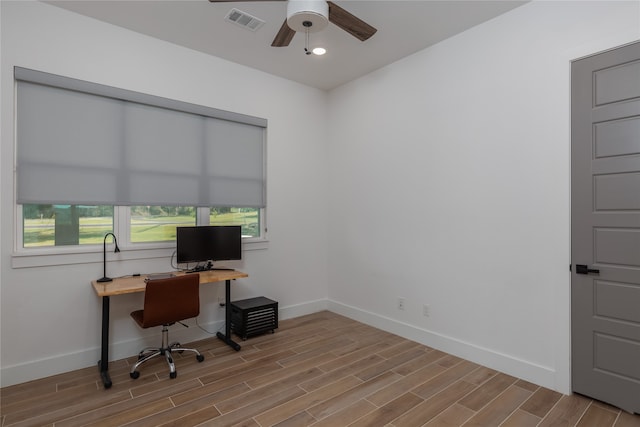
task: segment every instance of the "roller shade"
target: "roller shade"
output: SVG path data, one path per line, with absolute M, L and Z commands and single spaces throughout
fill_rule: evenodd
M 264 135 L 267 122 L 263 119 L 229 112 L 16 67 L 17 93 L 17 159 L 16 168 L 17 202 L 21 204 L 155 205 L 265 207 Z

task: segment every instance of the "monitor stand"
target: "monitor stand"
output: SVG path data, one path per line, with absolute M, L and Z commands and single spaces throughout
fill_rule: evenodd
M 206 265 L 200 266 L 202 265 L 198 265 L 193 268 L 188 271 L 190 272 L 199 272 L 208 271 L 212 269 L 213 265 L 211 261 L 209 261 Z
M 190 270 L 188 271 L 193 272 L 214 271 L 234 271 L 236 270 L 232 268 L 220 267 L 214 267 L 212 262 L 210 260 L 206 265 L 202 266 L 197 266 Z

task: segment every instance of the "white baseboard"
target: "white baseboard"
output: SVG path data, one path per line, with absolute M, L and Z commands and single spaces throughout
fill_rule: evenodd
M 298 317 L 326 310 L 328 310 L 328 304 L 329 300 L 323 299 L 285 307 L 279 307 L 279 320 L 284 320 Z
M 26 362 L 4 367 L 0 371 L 0 388 L 92 366 L 96 366 L 96 378 L 99 379 L 98 370 L 98 362 L 100 358 L 100 347 L 95 347 L 66 354 L 61 354 L 37 360 L 31 360 Z M 170 340 L 185 343 L 205 339 L 211 337 L 216 340 L 216 332 L 224 329 L 224 320 L 199 325 L 206 331 L 201 330 L 193 321 L 188 321 L 189 328 L 172 327 L 170 333 Z M 109 350 L 109 360 L 117 360 L 129 357 L 136 354 L 144 347 L 159 345 L 160 341 L 160 334 L 146 334 L 145 336 L 135 339 L 111 343 Z M 327 309 L 327 300 L 323 299 L 285 307 L 279 307 L 279 319 L 284 320 L 322 311 Z
M 440 350 L 504 373 L 518 377 L 547 388 L 556 389 L 556 374 L 553 369 L 503 354 L 466 342 L 427 330 L 334 301 L 323 299 L 285 307 L 279 307 L 279 320 L 285 320 L 321 311 L 328 310 L 383 330 Z M 4 387 L 79 369 L 92 366 L 96 366 L 96 377 L 99 378 L 97 363 L 100 357 L 100 349 L 96 347 L 72 353 L 59 355 L 5 367 L 0 372 L 0 386 Z M 197 327 L 183 328 L 171 328 L 171 341 L 189 342 L 214 337 L 215 333 L 224 327 L 224 321 L 216 321 L 201 326 L 206 332 Z M 148 335 L 144 337 L 110 344 L 110 360 L 116 360 L 132 356 L 144 347 L 157 344 L 160 336 Z
M 550 389 L 556 389 L 556 373 L 553 369 L 469 343 L 408 324 L 335 301 L 329 300 L 327 304 L 328 310 L 352 319 L 425 345 L 493 369 Z
M 4 387 L 88 367 L 95 366 L 97 378 L 99 379 L 98 362 L 101 356 L 100 347 L 93 347 L 80 351 L 57 355 L 37 360 L 33 360 L 22 363 L 4 367 L 0 372 L 0 387 Z M 142 348 L 159 345 L 161 341 L 160 329 L 154 329 L 157 334 L 148 334 L 139 338 L 113 343 L 109 346 L 109 359 L 113 361 L 132 356 L 138 353 Z M 210 333 L 203 331 L 192 321 L 188 321 L 189 328 L 172 327 L 170 331 L 170 341 L 189 342 L 204 339 L 208 337 L 215 337 L 215 333 L 225 325 L 223 321 L 212 322 L 201 326 Z

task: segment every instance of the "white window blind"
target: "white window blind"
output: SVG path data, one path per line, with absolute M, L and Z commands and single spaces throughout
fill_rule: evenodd
M 248 116 L 16 67 L 17 93 L 17 203 L 24 204 L 151 205 L 265 207 L 264 136 L 267 120 Z

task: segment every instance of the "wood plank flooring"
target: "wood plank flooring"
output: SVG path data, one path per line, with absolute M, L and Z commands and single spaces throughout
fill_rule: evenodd
M 141 369 L 141 376 L 136 381 L 129 378 L 128 370 L 135 357 L 110 363 L 113 387 L 106 391 L 100 382 L 97 366 L 0 389 L 2 426 L 182 426 L 297 426 L 394 426 L 399 427 L 422 426 L 570 426 L 623 427 L 640 426 L 640 417 L 578 395 L 566 396 L 329 312 L 321 312 L 280 322 L 278 332 L 240 341 L 243 349 L 237 353 L 215 338 L 191 343 L 205 354 L 205 361 L 199 364 L 191 353 L 176 357 L 177 379 L 169 379 L 165 361 L 160 359 Z

